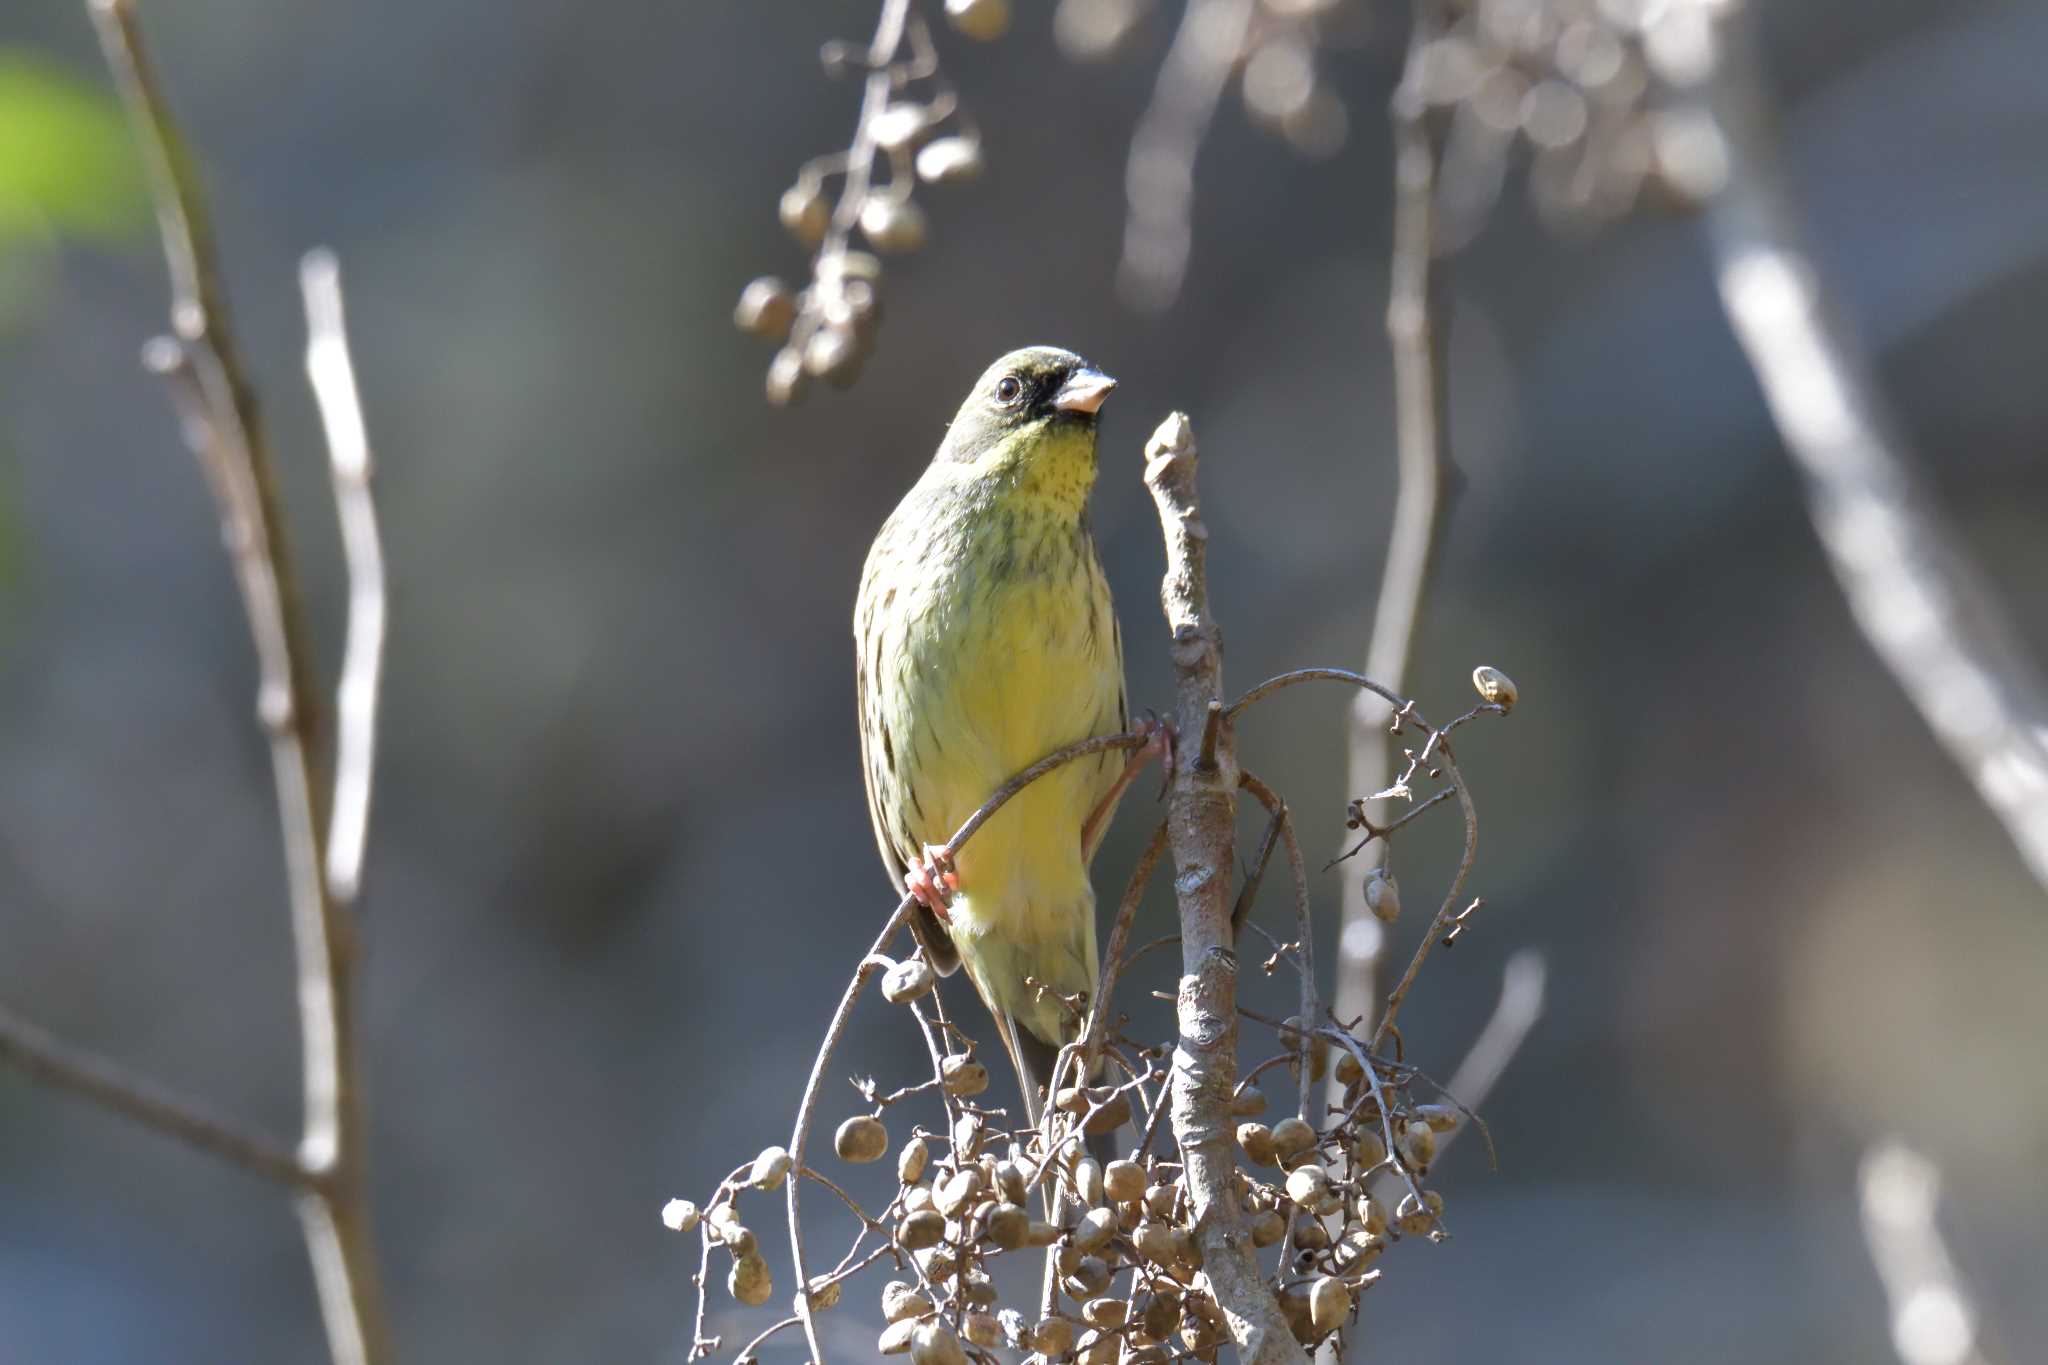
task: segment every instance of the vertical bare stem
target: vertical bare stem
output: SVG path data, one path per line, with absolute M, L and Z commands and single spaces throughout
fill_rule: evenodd
M 1852 334 L 1831 305 L 1777 154 L 1746 22 L 1739 15 L 1702 36 L 1715 48 L 1698 67 L 1705 74 L 1690 114 L 1699 122 L 1690 145 L 1719 182 L 1706 218 L 1720 296 L 1789 454 L 1804 479 L 1812 522 L 1863 634 L 2010 837 L 2037 880 L 2048 888 L 2048 687 L 2007 622 L 1999 600 L 1928 492 Z
M 1414 638 L 1451 505 L 1455 474 L 1447 449 L 1444 280 L 1437 257 L 1436 184 L 1441 148 L 1428 114 L 1423 87 L 1423 53 L 1445 26 L 1440 0 L 1420 0 L 1415 7 L 1404 74 L 1390 104 L 1395 168 L 1394 226 L 1386 325 L 1394 363 L 1398 488 L 1387 553 L 1364 672 L 1397 693 L 1404 691 Z M 1384 933 L 1364 902 L 1363 878 L 1353 876 L 1342 881 L 1335 1009 L 1341 1019 L 1371 1014 Z M 1351 710 L 1347 792 L 1361 798 L 1386 787 L 1391 771 L 1388 726 L 1394 712 L 1376 694 L 1361 691 Z M 1389 822 L 1384 803 L 1370 803 L 1368 813 L 1378 825 Z
M 1232 930 L 1235 797 L 1239 780 L 1233 725 L 1220 724 L 1212 764 L 1180 763 L 1172 774 L 1167 819 L 1182 932 L 1183 971 L 1178 994 L 1178 1043 L 1174 1053 L 1170 1105 L 1202 1263 L 1246 1365 L 1306 1362 L 1258 1265 L 1235 1192 L 1236 1167 L 1228 1105 L 1236 1073 L 1237 963 Z M 1162 423 L 1147 444 L 1144 480 L 1157 506 L 1167 546 L 1162 602 L 1171 635 L 1170 653 L 1176 674 L 1176 730 L 1185 737 L 1201 734 L 1213 703 L 1222 701 L 1221 634 L 1209 612 L 1204 567 L 1207 532 L 1199 514 L 1193 433 L 1185 415 L 1173 414 Z
M 371 488 L 372 462 L 348 343 L 338 264 L 332 252 L 323 249 L 309 253 L 301 261 L 301 283 L 308 328 L 306 368 L 324 426 L 349 584 L 347 635 L 337 697 L 334 796 L 326 849 L 326 878 L 332 900 L 344 907 L 353 903 L 360 890 L 375 766 L 377 716 L 386 625 L 386 576 L 376 508 Z
M 307 630 L 277 496 L 274 472 L 224 307 L 224 289 L 196 174 L 144 47 L 131 0 L 89 0 L 89 9 L 149 170 L 172 288 L 171 316 L 175 337 L 150 344 L 145 359 L 169 380 L 185 433 L 209 478 L 258 658 L 259 715 L 269 737 L 285 854 L 295 952 L 304 1086 L 304 1122 L 299 1159 L 319 1180 L 298 1202 L 332 1356 L 338 1365 L 373 1365 L 389 1357 L 370 1235 L 362 1163 L 365 1119 L 352 1014 L 354 945 L 352 926 L 330 895 L 323 866 L 326 794 L 317 759 L 319 710 Z

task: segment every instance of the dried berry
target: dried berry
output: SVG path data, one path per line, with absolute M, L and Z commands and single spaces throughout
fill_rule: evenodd
M 777 278 L 766 276 L 751 281 L 744 289 L 735 309 L 734 318 L 736 326 L 750 334 L 777 341 L 787 336 L 796 314 L 796 301 L 788 286 Z
M 915 160 L 915 170 L 920 179 L 931 184 L 955 183 L 976 178 L 983 168 L 983 159 L 979 143 L 970 137 L 950 136 L 934 139 L 919 150 Z
M 673 1231 L 686 1233 L 696 1229 L 700 1218 L 698 1207 L 691 1201 L 679 1198 L 670 1200 L 664 1205 L 661 1215 L 664 1225 Z
M 769 1146 L 758 1155 L 749 1171 L 747 1182 L 752 1188 L 763 1191 L 773 1191 L 779 1188 L 790 1171 L 792 1162 L 790 1153 L 781 1146 Z
M 1054 1315 L 1041 1319 L 1032 1330 L 1030 1336 L 1030 1345 L 1033 1350 L 1048 1358 L 1060 1356 L 1072 1349 L 1076 1336 L 1076 1325 L 1071 1319 Z
M 1097 1208 L 1089 1211 L 1080 1219 L 1069 1236 L 1070 1244 L 1081 1251 L 1092 1252 L 1104 1246 L 1115 1233 L 1117 1225 L 1116 1217 L 1109 1209 Z
M 935 987 L 936 977 L 931 967 L 920 958 L 912 958 L 895 964 L 884 972 L 881 984 L 881 994 L 891 1003 L 903 1004 L 921 998 Z
M 1279 1154 L 1275 1143 L 1273 1130 L 1260 1123 L 1252 1122 L 1239 1125 L 1236 1132 L 1237 1141 L 1248 1158 L 1258 1165 L 1273 1166 L 1279 1163 Z
M 1230 1113 L 1237 1117 L 1255 1117 L 1267 1108 L 1267 1099 L 1263 1092 L 1255 1085 L 1250 1085 L 1233 1095 L 1229 1107 Z
M 898 1246 L 908 1251 L 917 1251 L 937 1245 L 945 1236 L 945 1219 L 935 1211 L 927 1210 L 909 1214 L 898 1224 L 895 1237 Z
M 807 378 L 804 371 L 803 352 L 793 347 L 785 346 L 773 357 L 768 368 L 764 387 L 767 399 L 776 406 L 787 406 L 802 396 Z
M 1289 1161 L 1306 1153 L 1317 1145 L 1318 1139 L 1315 1129 L 1298 1117 L 1287 1117 L 1272 1126 L 1271 1135 L 1273 1146 L 1281 1161 Z
M 928 227 L 924 213 L 913 201 L 890 194 L 871 194 L 862 202 L 858 220 L 863 236 L 879 251 L 896 254 L 914 251 L 924 246 L 928 236 Z
M 879 1119 L 866 1114 L 846 1119 L 835 1132 L 834 1141 L 835 1152 L 841 1159 L 854 1163 L 866 1163 L 878 1160 L 888 1151 L 888 1132 Z
M 1364 900 L 1369 910 L 1382 922 L 1393 923 L 1398 919 L 1401 909 L 1398 882 L 1386 868 L 1374 868 L 1367 874 L 1364 886 Z
M 907 1281 L 892 1280 L 884 1285 L 881 1297 L 884 1320 L 893 1323 L 926 1315 L 934 1311 L 931 1299 Z
M 1132 1202 L 1142 1198 L 1146 1185 L 1146 1174 L 1144 1168 L 1134 1161 L 1118 1160 L 1110 1163 L 1103 1169 L 1104 1189 L 1108 1198 L 1120 1203 Z
M 947 1093 L 957 1097 L 970 1097 L 986 1091 L 989 1085 L 989 1074 L 985 1066 L 965 1054 L 954 1054 L 944 1058 L 941 1068 L 942 1084 Z
M 773 1291 L 772 1273 L 766 1261 L 758 1253 L 750 1252 L 736 1258 L 728 1276 L 728 1289 L 734 1299 L 747 1306 L 759 1306 L 767 1301 Z
M 1475 689 L 1485 702 L 1499 706 L 1504 713 L 1511 711 L 1518 700 L 1518 690 L 1513 680 L 1499 670 L 1482 664 L 1473 671 L 1472 678 Z
M 1011 0 L 946 0 L 945 12 L 950 25 L 964 36 L 979 41 L 990 41 L 1001 37 L 1009 28 L 1011 21 Z
M 821 242 L 830 223 L 831 213 L 822 186 L 812 179 L 801 179 L 783 193 L 778 207 L 781 224 L 798 241 L 806 247 L 815 247 Z
M 952 1329 L 943 1322 L 934 1320 L 919 1324 L 912 1333 L 910 1345 L 911 1358 L 915 1365 L 966 1365 L 967 1358 L 964 1350 Z
M 1352 1305 L 1351 1291 L 1341 1281 L 1325 1275 L 1314 1281 L 1309 1290 L 1309 1313 L 1312 1326 L 1319 1335 L 1326 1335 L 1343 1325 L 1350 1313 Z

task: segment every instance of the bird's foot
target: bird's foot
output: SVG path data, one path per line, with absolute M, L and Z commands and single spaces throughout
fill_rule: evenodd
M 1170 726 L 1155 715 L 1149 714 L 1132 725 L 1134 731 L 1145 736 L 1145 743 L 1134 750 L 1112 787 L 1090 813 L 1082 828 L 1082 844 L 1085 856 L 1091 857 L 1104 831 L 1103 827 L 1123 794 L 1150 761 L 1160 759 L 1164 765 L 1166 781 L 1162 783 L 1161 798 L 1171 780 L 1175 758 L 1174 734 Z
M 943 920 L 947 919 L 951 902 L 959 887 L 959 880 L 951 849 L 943 845 L 936 846 L 927 844 L 923 848 L 923 860 L 906 873 L 904 878 L 906 889 L 917 901 Z

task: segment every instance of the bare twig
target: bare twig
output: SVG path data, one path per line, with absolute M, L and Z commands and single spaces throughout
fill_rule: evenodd
M 1891 1339 L 1903 1365 L 1990 1365 L 1972 1295 L 1958 1273 L 1935 1218 L 1941 1178 L 1939 1170 L 1927 1158 L 1894 1140 L 1869 1148 L 1860 1166 L 1859 1181 L 1864 1238 L 1889 1302 Z
M 1252 0 L 1189 0 L 1180 25 L 1160 69 L 1152 98 L 1134 133 L 1126 171 L 1127 214 L 1119 273 L 1119 289 L 1129 304 L 1153 311 L 1169 306 L 1180 291 L 1192 245 L 1191 218 L 1195 162 L 1236 63 L 1240 58 L 1254 7 Z
M 1101 976 L 1083 1036 L 1085 1050 L 1091 1052 L 1098 1047 L 1113 1004 L 1113 997 L 1124 962 L 1124 957 L 1136 911 L 1166 845 L 1169 831 L 1163 820 L 1156 828 L 1134 866 L 1119 904 L 1117 916 L 1103 954 Z
M 348 625 L 337 698 L 337 725 L 333 808 L 328 829 L 325 872 L 331 898 L 342 907 L 353 903 L 360 890 L 372 791 L 386 615 L 385 569 L 375 502 L 371 491 L 372 461 L 348 343 L 338 264 L 332 252 L 323 249 L 309 253 L 301 260 L 301 283 L 308 328 L 306 368 L 324 426 L 349 584 Z
M 1212 766 L 1178 764 L 1171 779 L 1167 818 L 1182 932 L 1183 971 L 1177 1003 L 1178 1041 L 1173 1060 L 1170 1108 L 1202 1263 L 1243 1360 L 1249 1365 L 1305 1361 L 1251 1248 L 1236 1190 L 1237 1172 L 1229 1107 L 1236 1067 L 1236 957 L 1231 929 L 1235 796 L 1238 779 L 1234 737 L 1228 725 L 1221 727 Z M 1194 437 L 1186 416 L 1175 413 L 1162 422 L 1147 444 L 1144 479 L 1158 510 L 1167 547 L 1162 603 L 1171 635 L 1179 734 L 1196 735 L 1222 691 L 1220 634 L 1209 611 L 1204 564 L 1207 532 L 1199 514 Z
M 1714 187 L 1706 222 L 1720 296 L 1787 449 L 1805 481 L 1810 517 L 1865 637 L 2008 834 L 2037 880 L 2048 885 L 2048 685 L 2014 634 L 1996 595 L 1927 489 L 1854 337 L 1833 306 L 1778 157 L 1746 20 L 1736 16 L 1697 35 L 1709 48 L 1692 68 L 1701 78 L 1690 94 L 1688 147 Z
M 1445 283 L 1438 259 L 1437 174 L 1442 154 L 1441 122 L 1429 113 L 1424 86 L 1425 55 L 1447 24 L 1443 0 L 1416 0 L 1402 78 L 1390 102 L 1394 158 L 1394 218 L 1386 328 L 1394 366 L 1398 485 L 1387 551 L 1364 671 L 1397 692 L 1404 688 L 1424 602 L 1452 505 L 1456 477 L 1447 446 Z M 1341 1018 L 1371 1013 L 1386 935 L 1366 903 L 1363 878 L 1349 876 L 1341 881 L 1335 1008 Z M 1360 693 L 1350 710 L 1347 785 L 1352 796 L 1366 797 L 1384 787 L 1390 774 L 1389 707 L 1371 693 Z M 1385 803 L 1366 801 L 1363 812 L 1372 823 L 1385 823 Z M 1382 842 L 1379 859 L 1386 866 L 1392 847 Z
M 1542 954 L 1533 949 L 1522 949 L 1513 954 L 1504 967 L 1501 991 L 1494 1012 L 1453 1074 L 1444 1092 L 1462 1106 L 1474 1110 L 1481 1108 L 1523 1044 L 1544 1010 L 1547 970 Z M 1451 1143 L 1463 1129 L 1462 1125 L 1437 1139 L 1437 1160 L 1439 1164 Z
M 1247 771 L 1240 773 L 1241 784 L 1270 811 L 1287 852 L 1295 899 L 1300 996 L 1300 1016 L 1307 1027 L 1314 1028 L 1321 1020 L 1322 1010 L 1316 983 L 1313 954 L 1313 932 L 1310 895 L 1305 864 L 1287 806 L 1268 785 Z M 1312 1098 L 1315 1082 L 1308 1060 L 1312 1044 L 1305 1036 L 1300 1042 L 1297 1055 L 1300 1079 L 1299 1117 L 1309 1121 L 1315 1108 Z
M 298 1200 L 332 1358 L 340 1365 L 375 1365 L 389 1356 L 370 1232 L 362 1163 L 365 1126 L 353 1014 L 354 930 L 331 895 L 322 867 L 327 793 L 318 762 L 320 703 L 313 679 L 311 648 L 269 454 L 225 312 L 221 276 L 195 172 L 144 47 L 131 0 L 89 0 L 89 8 L 149 171 L 172 288 L 171 316 L 175 338 L 152 343 L 145 357 L 170 380 L 186 434 L 213 488 L 258 659 L 260 716 L 269 736 L 286 859 L 297 974 L 304 1087 L 304 1121 L 299 1160 L 321 1179 Z
M 33 1024 L 0 1007 L 0 1060 L 32 1078 L 78 1095 L 188 1145 L 291 1188 L 303 1191 L 318 1181 L 292 1152 L 254 1135 L 114 1063 L 69 1045 Z

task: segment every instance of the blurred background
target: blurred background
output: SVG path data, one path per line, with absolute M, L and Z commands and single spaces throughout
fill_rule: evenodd
M 832 998 L 890 903 L 861 800 L 847 622 L 865 547 L 986 361 L 1025 341 L 1072 345 L 1123 379 L 1107 412 L 1096 526 L 1124 622 L 1135 707 L 1169 700 L 1156 606 L 1159 532 L 1138 480 L 1142 438 L 1171 406 L 1192 411 L 1201 442 L 1214 593 L 1237 686 L 1291 666 L 1361 660 L 1394 485 L 1384 302 L 1389 168 L 1383 115 L 1403 36 L 1386 6 L 1324 68 L 1350 109 L 1351 138 L 1324 160 L 1299 160 L 1226 103 L 1200 161 L 1186 294 L 1159 317 L 1116 304 L 1125 146 L 1170 32 L 1157 14 L 1111 62 L 1072 64 L 1031 2 L 1004 43 L 941 47 L 988 144 L 984 179 L 928 193 L 932 246 L 889 270 L 881 344 L 857 387 L 778 412 L 760 398 L 766 351 L 727 320 L 746 278 L 805 269 L 774 215 L 797 164 L 845 142 L 858 91 L 818 73 L 822 40 L 867 37 L 872 4 L 202 1 L 146 7 L 147 31 L 208 178 L 240 326 L 264 397 L 330 677 L 343 587 L 316 416 L 302 377 L 296 256 L 322 242 L 341 254 L 395 594 L 383 753 L 363 920 L 377 1230 L 402 1357 L 445 1362 L 681 1361 L 696 1249 L 656 1217 L 783 1133 Z M 1500 1169 L 1470 1142 L 1442 1170 L 1455 1238 L 1397 1247 L 1365 1305 L 1364 1360 L 1869 1362 L 1890 1357 L 1884 1302 L 1857 1227 L 1855 1162 L 1868 1142 L 1898 1133 L 1943 1165 L 1952 1248 L 2014 1360 L 2048 1335 L 2048 999 L 2043 894 L 1852 627 L 1754 383 L 1722 322 L 1693 222 L 1664 216 L 1560 236 L 1514 190 L 1454 267 L 1453 446 L 1466 475 L 1412 687 L 1432 715 L 1467 705 L 1474 663 L 1511 672 L 1523 703 L 1460 746 L 1480 803 L 1482 924 L 1431 966 L 1404 1017 L 1413 1058 L 1448 1074 L 1491 1010 L 1507 954 L 1533 944 L 1549 959 L 1550 1009 L 1488 1108 Z M 164 268 L 83 7 L 48 0 L 0 15 L 0 1001 L 281 1136 L 296 1131 L 298 1062 L 280 858 L 248 645 L 207 495 L 137 347 L 164 326 Z M 2048 334 L 2048 8 L 1983 0 L 1807 0 L 1763 15 L 1768 71 L 1814 236 L 1938 490 L 2039 655 L 2048 654 L 2048 389 L 2038 373 Z M 62 1096 L 0 1074 L 0 1362 L 321 1361 L 319 1322 L 290 1204 L 272 1188 Z M 1343 694 L 1296 690 L 1247 724 L 1242 757 L 1290 798 L 1314 856 L 1341 836 Z M 924 1065 L 915 1034 L 877 1006 L 861 1013 L 842 1066 L 900 1084 Z M 1433 901 L 1451 864 L 1448 824 L 1401 853 L 1411 904 Z M 1108 895 L 1149 823 L 1141 794 L 1096 866 Z

